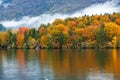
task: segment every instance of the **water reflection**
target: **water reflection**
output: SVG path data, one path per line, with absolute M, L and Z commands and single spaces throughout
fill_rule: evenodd
M 16 54 L 17 52 L 17 57 L 18 63 L 22 71 L 23 69 L 24 71 L 25 65 L 25 58 L 23 50 L 17 50 Z
M 77 49 L 71 50 L 42 50 L 38 52 L 34 50 L 16 50 L 12 49 L 14 50 L 0 50 L 0 80 L 120 80 L 120 50 L 113 49 L 109 50 L 104 50 L 106 49 L 100 50 L 75 50 Z

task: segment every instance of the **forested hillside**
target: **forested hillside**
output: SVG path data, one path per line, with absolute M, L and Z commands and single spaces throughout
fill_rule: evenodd
M 68 18 L 64 20 L 60 19 L 56 19 L 53 23 L 46 25 L 42 24 L 37 31 L 35 28 L 29 28 L 24 26 L 20 28 L 18 29 L 20 30 L 9 30 L 5 32 L 0 32 L 0 47 L 5 48 L 35 48 L 38 43 L 41 47 L 42 48 L 52 48 L 50 49 L 59 48 L 120 48 L 120 13 L 112 13 L 114 14 L 109 14 L 99 15 L 87 16 L 87 15 L 80 17 L 76 18 Z

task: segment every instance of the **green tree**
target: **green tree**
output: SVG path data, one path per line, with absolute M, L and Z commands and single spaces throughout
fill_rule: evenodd
M 12 46 L 11 44 L 12 48 L 14 48 L 16 47 L 17 39 L 17 34 L 12 34 L 11 40 Z
M 28 46 L 28 42 L 29 34 L 26 32 L 24 32 L 24 44 L 25 44 L 28 49 L 29 47 Z
M 60 49 L 62 49 L 62 45 L 64 44 L 64 36 L 63 32 L 60 32 L 59 37 L 57 39 L 58 43 L 59 41 Z
M 98 46 L 103 46 L 104 44 L 107 40 L 107 38 L 106 34 L 104 30 L 104 24 L 101 24 L 101 26 L 99 30 L 96 35 L 96 39 L 98 44 L 100 45 Z
M 39 32 L 34 28 L 32 28 L 31 30 L 30 28 L 29 35 L 30 36 L 35 39 L 37 40 L 40 36 Z
M 54 37 L 53 39 L 52 35 L 48 34 L 47 37 L 47 46 L 49 49 L 53 49 L 55 46 L 54 41 Z

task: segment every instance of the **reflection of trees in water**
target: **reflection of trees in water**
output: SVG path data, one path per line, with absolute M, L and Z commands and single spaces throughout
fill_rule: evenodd
M 78 49 L 72 50 L 61 50 L 57 49 L 55 50 L 42 50 L 39 52 L 34 51 L 36 50 L 8 50 L 8 51 L 3 50 L 1 51 L 0 49 L 0 64 L 2 65 L 0 71 L 2 71 L 3 63 L 5 60 L 7 63 L 7 65 L 10 65 L 11 61 L 16 61 L 17 59 L 17 62 L 21 70 L 26 68 L 36 73 L 37 72 L 41 72 L 41 75 L 46 76 L 48 76 L 48 72 L 49 74 L 50 72 L 52 77 L 56 77 L 56 79 L 64 79 L 68 80 L 73 79 L 73 80 L 80 79 L 86 79 L 86 77 L 97 74 L 97 76 L 101 75 L 101 73 L 108 74 L 114 73 L 112 74 L 120 74 L 120 53 L 119 55 L 120 50 L 113 49 L 111 50 L 104 50 L 106 49 L 100 50 L 90 50 L 92 49 L 84 50 L 76 50 Z M 90 71 L 91 75 L 87 73 L 89 73 Z M 117 78 L 120 78 L 118 75 Z M 34 69 L 35 71 L 31 70 Z M 33 68 L 30 67 L 32 66 Z M 104 76 L 106 76 L 105 74 Z
M 22 50 L 17 50 L 17 59 L 21 69 L 24 69 L 25 67 L 25 62 L 24 51 Z
M 48 62 L 48 66 L 53 70 L 55 75 L 57 76 L 55 77 L 62 78 L 68 79 L 66 78 L 70 77 L 68 78 L 72 77 L 71 78 L 73 77 L 77 79 L 77 77 L 80 78 L 79 75 L 80 74 L 86 74 L 87 70 L 88 72 L 90 67 L 93 68 L 94 68 L 99 65 L 97 64 L 95 58 L 96 60 L 94 53 L 92 51 L 88 53 L 89 52 L 87 52 L 83 54 L 82 53 L 83 57 L 81 57 L 81 53 L 78 52 L 80 51 L 73 50 L 75 51 L 71 50 L 62 50 L 64 51 L 58 50 L 54 50 L 54 52 L 52 52 L 52 51 L 47 54 L 43 52 L 40 56 L 41 56 L 40 59 L 40 60 L 43 64 L 44 61 L 47 61 Z
M 109 59 L 110 60 L 106 60 L 105 69 L 103 70 L 107 73 L 113 73 L 116 78 L 118 78 L 118 80 L 120 79 L 120 68 L 119 70 L 120 66 L 120 59 L 119 50 L 114 49 L 110 50 L 112 52 L 107 54 L 110 54 Z
M 67 79 L 67 77 L 68 77 L 79 79 L 80 74 L 85 75 L 87 75 L 88 72 L 91 71 L 94 73 L 92 74 L 97 74 L 98 72 L 98 74 L 102 72 L 109 73 L 113 73 L 113 69 L 114 69 L 118 72 L 115 74 L 120 73 L 119 68 L 120 66 L 119 65 L 120 63 L 118 63 L 120 59 L 116 58 L 120 56 L 116 55 L 119 54 L 115 51 L 117 50 L 96 50 L 98 51 L 92 50 L 85 50 L 81 51 L 77 50 L 65 50 L 61 51 L 59 50 L 55 50 L 53 51 L 43 52 L 41 51 L 42 55 L 41 53 L 40 57 L 41 55 L 40 59 L 40 63 L 42 60 L 42 64 L 45 61 L 50 68 L 51 69 L 52 69 L 57 78 L 63 78 Z M 45 66 L 46 65 L 42 66 L 45 67 Z M 110 53 L 111 52 L 113 53 Z M 118 67 L 115 67 L 116 66 Z
M 3 58 L 2 60 L 3 56 L 3 51 L 0 50 L 0 75 L 3 75 L 3 64 L 2 66 L 3 62 Z M 2 79 L 2 76 L 0 76 L 0 79 Z

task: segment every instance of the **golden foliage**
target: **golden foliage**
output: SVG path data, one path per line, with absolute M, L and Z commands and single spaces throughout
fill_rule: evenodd
M 118 38 L 116 39 L 120 39 L 120 26 L 113 22 L 108 22 L 110 23 L 105 23 L 105 28 L 104 29 L 107 34 L 107 37 L 108 35 L 111 39 L 115 36 Z
M 76 21 L 69 21 L 67 25 L 69 28 L 69 30 L 74 30 L 75 29 L 77 25 Z

